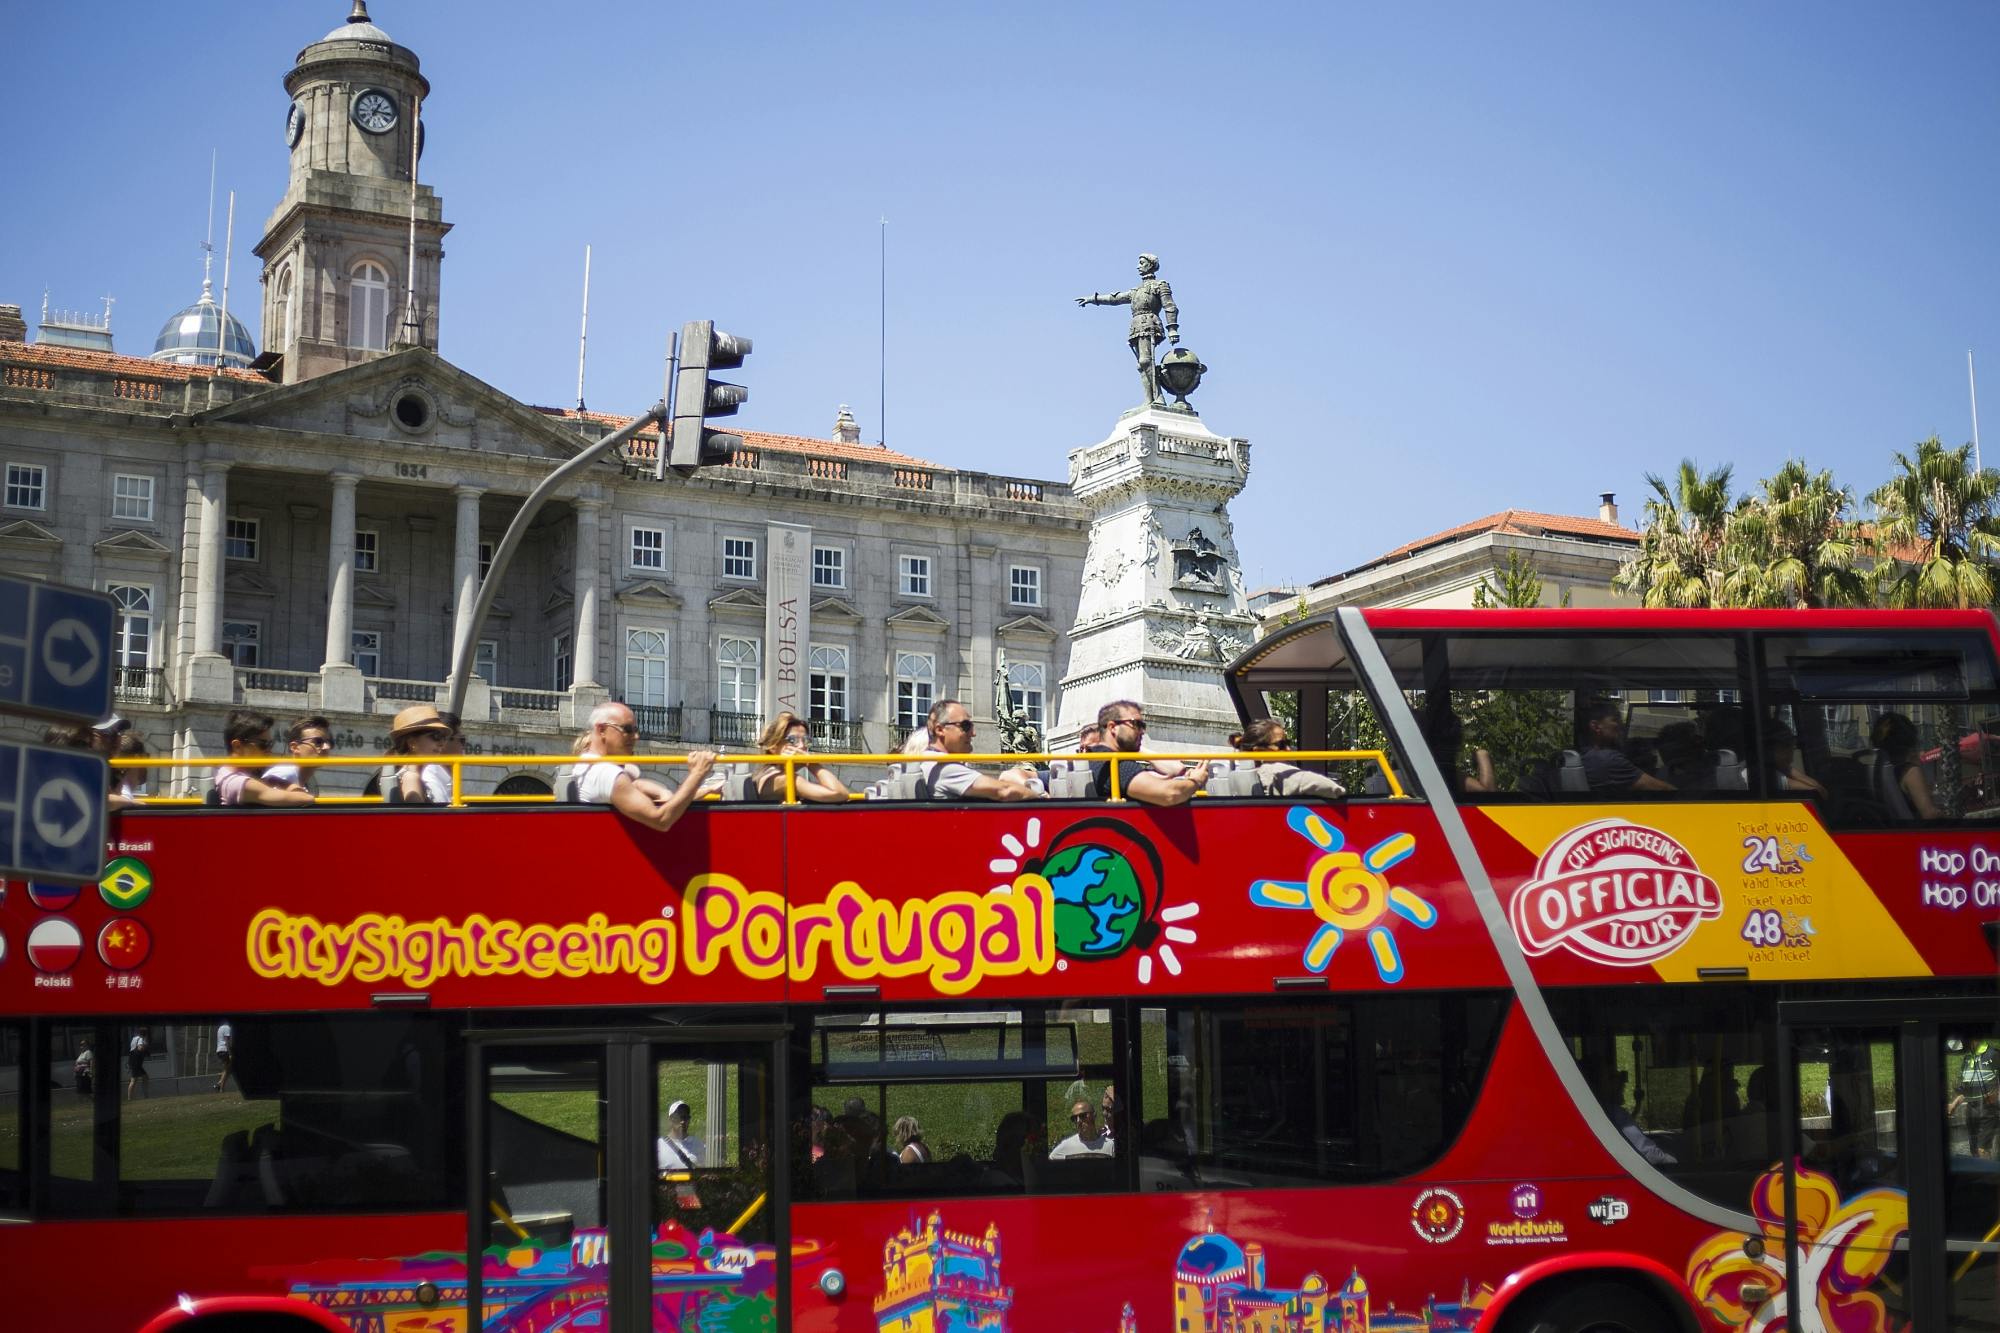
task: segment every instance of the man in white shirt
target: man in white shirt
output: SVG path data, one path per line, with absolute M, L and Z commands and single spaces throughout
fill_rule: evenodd
M 657 1169 L 663 1172 L 685 1171 L 704 1165 L 705 1147 L 700 1137 L 687 1133 L 691 1115 L 689 1105 L 684 1100 L 674 1100 L 667 1110 L 667 1133 L 656 1140 Z
M 636 764 L 580 762 L 565 778 L 573 774 L 577 802 L 610 805 L 632 821 L 663 832 L 671 828 L 696 798 L 717 757 L 711 750 L 696 750 L 688 755 L 686 780 L 670 791 L 659 783 L 640 776 Z M 632 710 L 621 702 L 607 702 L 594 708 L 580 757 L 586 761 L 599 756 L 615 758 L 635 754 L 638 730 Z
M 319 767 L 303 767 L 295 761 L 302 758 L 323 758 L 332 756 L 334 747 L 329 720 L 322 716 L 313 716 L 298 720 L 288 730 L 287 749 L 290 762 L 275 764 L 264 770 L 261 780 L 268 785 L 284 788 L 301 788 L 317 795 Z
M 1098 1125 L 1096 1109 L 1088 1099 L 1079 1098 L 1072 1103 L 1071 1118 L 1074 1132 L 1057 1143 L 1048 1154 L 1051 1161 L 1077 1157 L 1112 1157 L 1115 1152 L 1114 1142 L 1109 1132 Z
M 233 1028 L 229 1022 L 223 1021 L 217 1026 L 215 1054 L 219 1072 L 214 1088 L 217 1093 L 223 1091 L 231 1072 L 233 1060 Z
M 925 764 L 931 799 L 1016 801 L 1039 798 L 1043 793 L 1013 768 L 996 777 L 981 774 L 964 763 L 945 760 Z M 959 700 L 945 699 L 935 704 L 928 714 L 929 747 L 925 754 L 964 754 L 973 752 L 975 728 L 968 710 Z

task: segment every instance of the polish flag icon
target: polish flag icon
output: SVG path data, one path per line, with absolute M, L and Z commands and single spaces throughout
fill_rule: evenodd
M 45 973 L 65 973 L 74 965 L 81 953 L 82 941 L 77 927 L 65 918 L 49 918 L 38 923 L 28 935 L 27 948 L 29 960 L 36 969 Z
M 108 922 L 101 930 L 97 939 L 97 952 L 102 962 L 110 969 L 120 971 L 135 969 L 145 962 L 150 953 L 151 943 L 150 932 L 143 922 L 133 917 L 121 917 Z

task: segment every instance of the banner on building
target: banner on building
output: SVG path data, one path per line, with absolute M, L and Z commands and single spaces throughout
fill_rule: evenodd
M 768 722 L 780 711 L 789 711 L 803 718 L 808 716 L 807 667 L 809 661 L 812 529 L 805 525 L 775 522 L 767 525 L 767 604 L 765 634 L 766 662 L 761 699 L 763 719 Z

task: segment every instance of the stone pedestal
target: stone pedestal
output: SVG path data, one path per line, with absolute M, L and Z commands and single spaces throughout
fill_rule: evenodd
M 322 708 L 329 713 L 363 713 L 366 701 L 366 687 L 364 674 L 359 667 L 347 662 L 331 662 L 321 666 Z
M 236 673 L 232 661 L 222 654 L 213 652 L 195 652 L 187 658 L 182 698 L 189 702 L 234 704 Z
M 610 692 L 604 686 L 594 683 L 572 685 L 559 710 L 560 724 L 567 729 L 580 731 L 588 727 L 590 715 L 597 706 L 609 700 Z
M 1108 439 L 1069 454 L 1071 491 L 1093 514 L 1081 592 L 1052 746 L 1066 749 L 1105 702 L 1126 697 L 1143 705 L 1149 723 L 1148 745 L 1156 749 L 1222 747 L 1238 725 L 1223 682 L 1222 668 L 1253 640 L 1256 622 L 1247 605 L 1227 504 L 1248 480 L 1249 441 L 1216 435 L 1191 413 L 1149 407 L 1125 413 Z

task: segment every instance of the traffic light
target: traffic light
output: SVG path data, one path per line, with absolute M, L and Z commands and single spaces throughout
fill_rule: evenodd
M 676 382 L 669 465 L 677 470 L 691 470 L 700 466 L 726 463 L 742 442 L 742 436 L 708 429 L 706 418 L 733 415 L 749 395 L 746 387 L 710 379 L 711 371 L 740 368 L 752 349 L 752 340 L 717 331 L 712 321 L 701 320 L 684 324 L 681 337 L 681 359 Z

